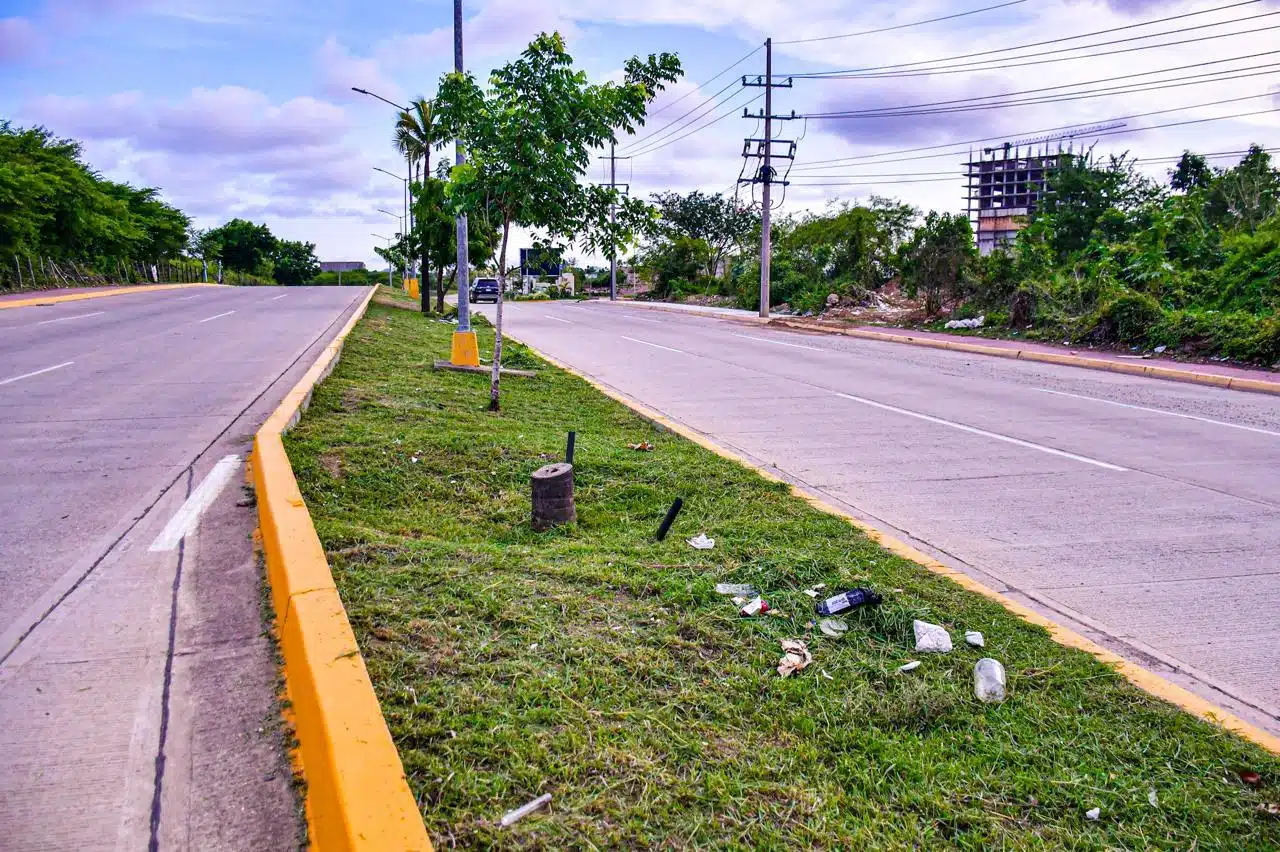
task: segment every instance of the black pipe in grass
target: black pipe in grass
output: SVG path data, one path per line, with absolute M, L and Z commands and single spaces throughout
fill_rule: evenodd
M 679 513 L 683 505 L 683 498 L 677 497 L 667 512 L 665 517 L 657 531 L 656 537 L 658 541 L 663 541 L 667 535 L 676 517 Z
M 574 464 L 574 458 L 576 434 L 573 430 L 568 432 L 565 459 L 566 463 L 570 465 Z

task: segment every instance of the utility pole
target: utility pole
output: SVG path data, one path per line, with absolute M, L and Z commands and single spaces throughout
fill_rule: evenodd
M 741 83 L 745 87 L 764 87 L 765 106 L 762 113 L 757 117 L 764 121 L 764 134 L 762 139 L 748 139 L 744 141 L 743 158 L 759 157 L 762 161 L 759 171 L 751 178 L 739 182 L 762 184 L 762 208 L 760 308 L 759 317 L 768 318 L 770 310 L 771 252 L 771 209 L 772 201 L 771 186 L 775 183 L 786 185 L 785 181 L 776 181 L 772 161 L 777 156 L 773 150 L 774 141 L 787 142 L 790 146 L 789 153 L 782 157 L 794 160 L 795 142 L 790 140 L 774 140 L 773 135 L 773 121 L 795 120 L 794 110 L 789 116 L 774 115 L 772 111 L 772 92 L 774 88 L 792 88 L 791 77 L 782 83 L 774 83 L 772 75 L 772 39 L 768 38 L 765 43 L 766 63 L 765 75 L 750 82 L 745 75 Z M 749 152 L 752 141 L 758 143 L 757 153 Z M 752 117 L 744 107 L 744 118 Z
M 611 247 L 610 264 L 610 301 L 616 301 L 617 295 L 616 256 L 616 249 Z M 611 141 L 610 148 L 610 187 L 616 186 L 616 166 L 615 143 Z M 615 223 L 616 205 L 610 204 L 610 222 L 611 230 Z
M 629 193 L 629 183 L 619 184 L 616 180 L 616 159 L 631 159 L 627 157 L 617 158 L 615 151 L 615 143 L 611 142 L 609 155 L 599 159 L 608 159 L 610 163 L 610 179 L 608 184 L 602 184 L 614 189 L 622 185 L 624 193 Z M 617 297 L 616 258 L 616 248 L 611 247 L 610 258 L 610 300 L 615 301 Z M 610 225 L 614 225 L 616 214 L 616 205 L 610 204 Z
M 457 284 L 458 326 L 453 336 L 451 351 L 451 364 L 479 367 L 479 355 L 476 335 L 470 326 L 468 224 L 465 214 L 456 217 L 456 240 L 457 246 L 455 279 Z M 464 74 L 462 0 L 454 0 L 454 45 L 455 73 Z M 455 140 L 455 165 L 462 165 L 466 160 L 461 140 Z

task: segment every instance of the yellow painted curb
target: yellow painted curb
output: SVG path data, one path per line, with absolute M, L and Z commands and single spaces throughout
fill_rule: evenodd
M 312 848 L 321 850 L 432 850 L 430 840 L 386 723 L 313 524 L 283 446 L 282 435 L 297 422 L 317 384 L 333 370 L 348 334 L 366 311 L 376 289 L 372 287 L 350 319 L 255 435 L 252 462 L 264 555 L 278 627 L 292 722 L 299 742 L 296 755 L 307 785 L 306 810 Z
M 1133 684 L 1156 698 L 1166 701 L 1193 715 L 1217 725 L 1276 754 L 1280 754 L 1280 738 L 1235 716 L 1207 700 L 1129 661 L 1089 639 L 959 571 L 945 565 L 888 533 L 801 489 L 714 442 L 705 436 L 622 394 L 522 341 L 518 341 L 541 358 L 588 383 L 607 396 L 624 405 L 639 415 L 723 457 L 750 469 L 768 480 L 788 485 L 792 494 L 804 500 L 820 511 L 843 518 L 881 546 L 900 557 L 918 564 L 937 574 L 947 577 L 963 587 L 995 602 L 1026 621 L 1045 628 L 1058 644 L 1088 653 L 1115 670 Z M 503 332 L 509 339 L 518 340 L 509 332 Z
M 772 321 L 782 327 L 888 342 L 970 353 L 1017 360 L 1033 361 L 1198 384 L 1222 388 L 1280 395 L 1280 383 L 1259 379 L 1246 379 L 1147 364 L 1120 362 L 1083 356 L 1018 349 L 1011 349 L 954 341 L 878 332 L 862 329 L 841 329 L 784 319 Z
M 161 284 L 124 287 L 107 290 L 91 290 L 87 288 L 84 293 L 74 293 L 7 301 L 0 301 L 0 310 L 100 298 L 124 294 L 201 287 L 212 287 L 223 286 L 212 283 L 183 283 L 181 284 Z

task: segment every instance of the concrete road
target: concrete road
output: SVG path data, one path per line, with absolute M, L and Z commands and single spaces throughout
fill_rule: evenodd
M 784 332 L 742 323 L 619 304 L 509 303 L 504 314 L 512 334 L 600 381 L 721 443 L 1083 633 L 1275 733 L 1280 728 L 1280 398 L 1085 370 L 845 338 Z
M 256 516 L 244 493 L 245 462 L 253 433 L 367 292 L 362 288 L 226 288 L 151 292 L 0 311 L 0 595 L 0 835 L 4 849 L 296 849 L 299 830 L 279 723 L 273 650 L 264 632 L 259 573 L 251 541 Z

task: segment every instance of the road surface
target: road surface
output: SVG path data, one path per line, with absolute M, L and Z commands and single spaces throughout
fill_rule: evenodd
M 263 628 L 258 569 L 250 540 L 256 517 L 242 487 L 252 434 L 367 292 L 364 288 L 215 288 L 149 292 L 0 311 L 0 595 L 0 835 L 4 849 L 296 849 L 296 813 L 279 731 L 274 658 Z
M 910 542 L 984 582 L 1273 732 L 1280 732 L 1280 463 L 1280 397 L 886 343 L 779 331 L 745 323 L 606 303 L 508 303 L 504 320 L 514 336 Z

